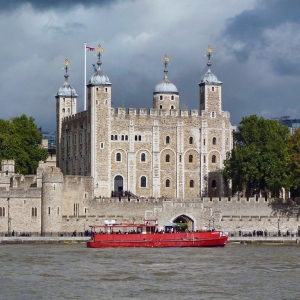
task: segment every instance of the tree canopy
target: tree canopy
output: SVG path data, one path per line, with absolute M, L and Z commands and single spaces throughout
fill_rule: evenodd
M 15 172 L 22 174 L 35 174 L 39 161 L 47 159 L 48 155 L 47 151 L 41 147 L 42 138 L 39 133 L 38 129 L 32 117 L 27 117 L 25 114 L 20 117 L 15 117 L 9 120 L 0 119 L 0 160 L 7 159 L 15 159 Z
M 287 166 L 288 161 L 287 140 L 289 136 L 289 132 L 288 127 L 284 126 L 273 120 L 269 120 L 253 115 L 248 117 L 244 117 L 240 123 L 237 131 L 233 133 L 234 146 L 224 163 L 223 177 L 226 181 L 231 180 L 232 186 L 232 192 L 242 191 L 246 186 L 247 196 L 251 193 L 258 193 L 261 191 L 268 191 L 272 193 L 272 196 L 279 196 L 280 189 L 289 185 Z

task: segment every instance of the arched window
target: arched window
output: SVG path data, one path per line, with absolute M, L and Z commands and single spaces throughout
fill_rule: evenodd
M 116 153 L 116 161 L 121 161 L 121 153 L 117 152 L 119 153 Z
M 212 157 L 212 163 L 216 163 L 216 156 L 214 154 Z
M 172 104 L 171 109 L 171 110 L 175 108 L 174 107 Z
M 170 155 L 168 153 L 166 156 L 166 162 L 170 162 Z
M 145 162 L 146 161 L 146 157 L 145 153 L 141 153 L 141 162 Z
M 125 139 L 127 142 L 128 138 L 128 135 L 125 135 Z
M 169 144 L 170 142 L 170 137 L 168 136 L 166 136 L 166 144 Z
M 118 136 L 116 134 L 114 137 L 115 140 L 118 140 Z
M 212 144 L 215 145 L 217 144 L 217 141 L 215 136 L 212 141 Z
M 212 180 L 212 188 L 215 189 L 217 188 L 217 185 L 216 180 Z
M 194 180 L 190 180 L 190 188 L 193 188 L 194 186 Z
M 172 95 L 171 98 L 171 100 L 174 100 L 174 95 Z
M 146 187 L 147 181 L 145 176 L 142 176 L 141 179 L 141 187 Z
M 121 138 L 122 142 L 124 139 L 124 135 L 122 135 Z
M 170 180 L 168 178 L 166 181 L 166 187 L 170 187 Z
M 193 137 L 190 137 L 189 140 L 189 144 L 193 144 Z
M 140 134 L 138 138 L 139 140 L 140 142 L 141 140 L 141 136 Z
M 192 163 L 193 161 L 193 155 L 189 155 L 189 163 Z
M 161 94 L 160 96 L 160 100 L 163 100 L 163 96 Z

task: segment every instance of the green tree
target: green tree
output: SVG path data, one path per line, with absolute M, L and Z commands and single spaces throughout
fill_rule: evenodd
M 288 128 L 273 120 L 267 120 L 263 118 L 253 115 L 248 117 L 244 117 L 240 123 L 237 131 L 233 133 L 234 146 L 224 163 L 223 178 L 227 181 L 231 180 L 233 193 L 241 191 L 246 187 L 247 196 L 250 196 L 250 192 L 257 193 L 261 191 L 270 191 L 273 196 L 278 196 L 281 188 L 288 186 L 287 165 L 288 153 L 286 143 L 289 133 Z
M 287 147 L 289 155 L 287 168 L 288 170 L 290 180 L 291 196 L 293 197 L 297 196 L 298 198 L 300 195 L 300 128 L 296 128 L 294 132 L 294 134 L 290 135 L 290 136 L 287 141 Z
M 47 151 L 41 147 L 41 142 L 42 138 L 39 134 L 38 129 L 32 117 L 27 117 L 25 114 L 20 117 L 15 117 L 10 120 L 4 120 L 0 119 L 0 160 L 7 159 L 15 159 L 15 169 L 16 173 L 25 174 L 34 174 L 38 166 L 38 162 L 42 160 L 44 161 L 47 159 L 48 155 Z

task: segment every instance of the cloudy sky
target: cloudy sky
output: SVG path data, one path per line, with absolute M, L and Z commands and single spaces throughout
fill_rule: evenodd
M 78 111 L 82 111 L 84 106 L 84 43 L 94 48 L 100 43 L 105 50 L 102 60 L 102 70 L 109 78 L 112 84 L 112 98 L 114 107 L 151 108 L 154 87 L 163 79 L 162 57 L 167 53 L 171 59 L 168 76 L 171 82 L 177 86 L 180 96 L 180 104 L 183 109 L 199 109 L 198 83 L 207 69 L 206 65 L 205 50 L 209 44 L 215 49 L 212 61 L 212 71 L 223 83 L 223 110 L 230 111 L 232 123 L 237 126 L 243 116 L 254 114 L 268 118 L 287 116 L 300 119 L 300 0 L 292 0 L 128 0 L 0 0 L 0 119 L 7 119 L 24 113 L 35 118 L 37 125 L 50 132 L 55 130 L 55 94 L 64 81 L 63 61 L 67 58 L 71 63 L 69 82 L 75 88 L 78 95 Z M 87 52 L 87 79 L 93 74 L 92 64 L 97 61 L 94 52 Z

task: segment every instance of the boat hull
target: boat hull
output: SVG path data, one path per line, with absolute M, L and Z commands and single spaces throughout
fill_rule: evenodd
M 94 234 L 92 238 L 87 243 L 87 247 L 94 248 L 109 248 L 138 247 L 151 247 L 149 248 L 158 247 L 224 247 L 229 237 L 221 232 L 194 232 L 192 233 L 177 233 L 155 234 Z

